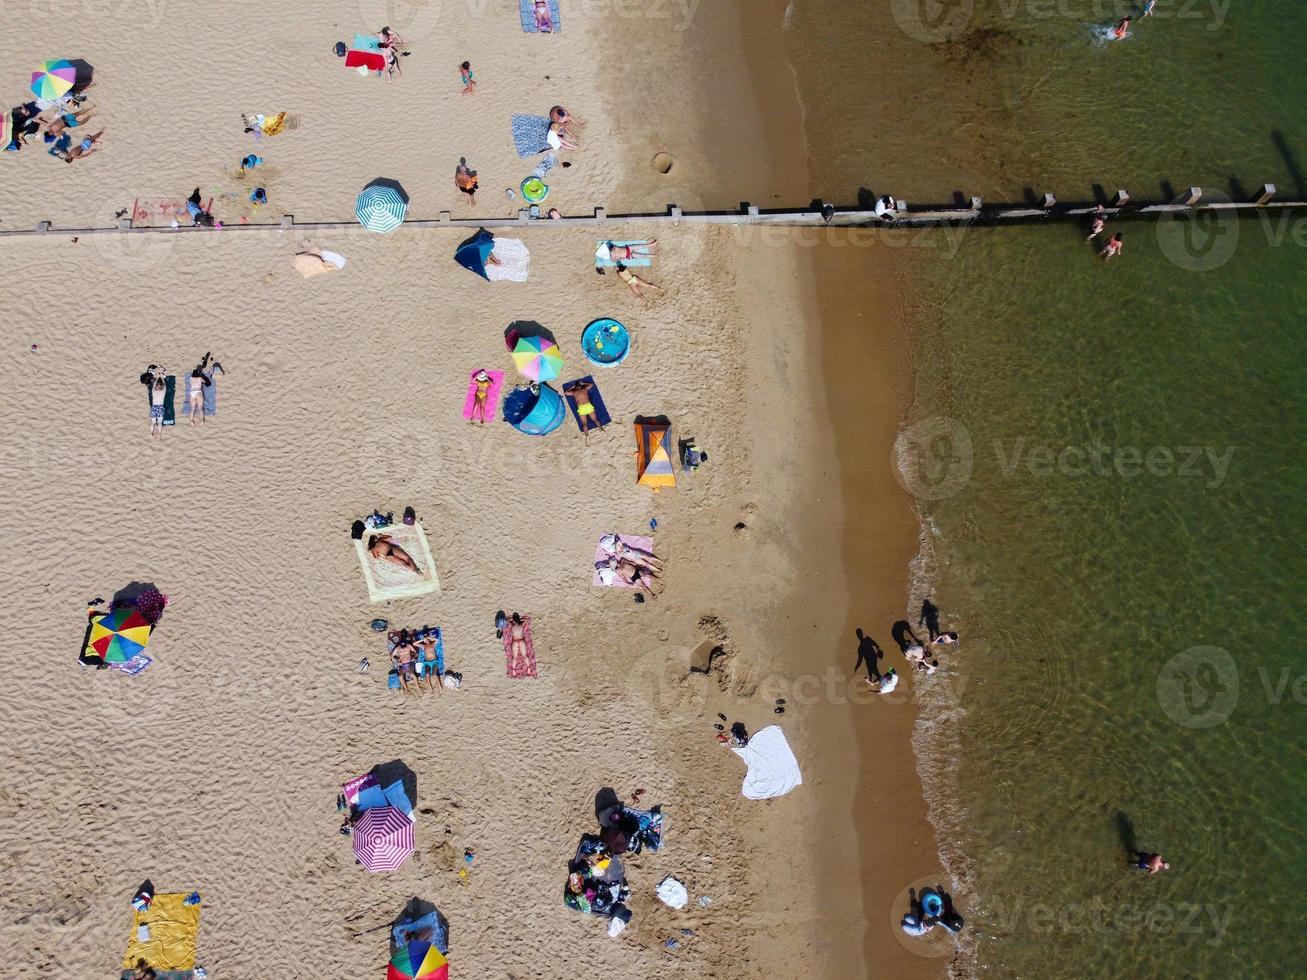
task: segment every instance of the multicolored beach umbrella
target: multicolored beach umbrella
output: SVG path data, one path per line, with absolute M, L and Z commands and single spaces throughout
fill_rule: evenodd
M 449 966 L 445 957 L 435 945 L 427 942 L 416 941 L 402 945 L 393 956 L 387 969 L 387 980 L 449 980 Z
M 391 805 L 366 810 L 358 819 L 353 828 L 353 850 L 358 861 L 370 872 L 394 871 L 403 864 L 414 850 L 413 823 L 403 812 Z
M 403 224 L 409 200 L 397 183 L 390 181 L 375 181 L 363 189 L 356 201 L 356 217 L 367 230 L 378 233 L 390 233 Z
M 539 336 L 521 337 L 517 342 L 512 353 L 512 357 L 517 370 L 526 377 L 538 382 L 544 382 L 558 377 L 564 364 L 560 351 L 554 342 Z
M 663 418 L 651 419 L 637 418 L 634 424 L 637 447 L 637 483 L 652 488 L 655 492 L 664 487 L 675 487 L 675 475 L 671 452 L 670 423 Z
M 60 59 L 43 62 L 31 75 L 31 89 L 38 99 L 51 100 L 57 99 L 69 92 L 76 82 L 76 67 L 67 60 Z
M 103 615 L 93 618 L 86 654 L 101 657 L 105 663 L 125 663 L 145 650 L 151 631 L 150 624 L 136 608 L 123 606 Z

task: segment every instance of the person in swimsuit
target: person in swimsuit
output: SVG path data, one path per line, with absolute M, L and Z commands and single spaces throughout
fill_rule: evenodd
M 65 156 L 65 161 L 70 163 L 76 159 L 90 154 L 96 149 L 98 143 L 105 131 L 103 130 L 83 139 L 81 143 L 71 148 Z
M 956 632 L 950 631 L 938 634 L 931 642 L 931 645 L 948 646 L 958 645 L 959 637 Z
M 151 391 L 151 412 L 150 416 L 151 424 L 150 430 L 152 438 L 161 441 L 163 422 L 165 390 L 165 379 L 161 376 L 157 376 L 154 381 Z
M 402 630 L 397 634 L 390 634 L 394 644 L 391 654 L 391 658 L 403 687 L 407 691 L 414 675 L 416 664 L 417 650 L 410 639 L 407 630 Z
M 1121 19 L 1110 31 L 1110 36 L 1112 40 L 1120 40 L 1125 38 L 1128 34 L 1131 18 L 1127 16 Z
M 469 61 L 464 61 L 460 66 L 460 78 L 464 87 L 461 94 L 467 95 L 475 93 L 476 84 L 471 66 Z
M 86 122 L 92 112 L 91 108 L 69 113 L 60 113 L 47 127 L 46 135 L 44 139 L 47 143 L 52 142 L 67 129 L 75 128 Z
M 206 421 L 204 405 L 204 389 L 212 383 L 210 379 L 205 376 L 201 368 L 197 367 L 187 380 L 188 406 L 190 417 L 190 425 L 202 424 Z
M 566 385 L 563 390 L 565 394 L 570 395 L 576 403 L 576 413 L 581 425 L 587 446 L 589 433 L 593 427 L 603 430 L 604 426 L 598 423 L 595 406 L 590 400 L 589 392 L 594 386 L 592 382 L 579 380 Z
M 383 26 L 378 35 L 379 48 L 388 49 L 392 49 L 407 46 L 407 42 L 401 38 L 387 26 Z
M 1106 261 L 1121 254 L 1123 247 L 1123 233 L 1116 233 L 1104 246 L 1100 253 L 1104 259 Z
M 634 258 L 652 257 L 657 254 L 657 240 L 652 240 L 648 242 L 618 245 L 611 241 L 604 243 L 607 259 L 614 264 Z
M 514 612 L 509 623 L 510 651 L 514 661 L 520 660 L 525 661 L 527 656 L 527 649 L 525 635 L 526 626 L 519 613 Z
M 386 534 L 370 536 L 368 543 L 368 553 L 376 560 L 385 560 L 409 570 L 418 575 L 423 574 L 416 563 L 401 546 L 395 543 L 390 535 Z
M 249 154 L 242 159 L 239 171 L 239 176 L 244 176 L 245 172 L 263 164 L 263 158 L 253 154 Z
M 422 651 L 421 655 L 422 673 L 418 683 L 425 679 L 428 689 L 432 689 L 434 676 L 434 686 L 441 688 L 443 694 L 443 672 L 440 668 L 435 635 L 430 630 L 419 643 Z
M 551 122 L 546 135 L 546 142 L 552 150 L 576 150 L 576 143 L 569 139 L 567 132 L 559 122 Z
M 641 278 L 624 267 L 619 265 L 617 269 L 617 275 L 630 289 L 634 295 L 647 303 L 648 299 L 644 293 L 646 289 L 652 290 L 659 294 L 665 293 L 666 289 Z
M 478 371 L 475 377 L 476 388 L 472 410 L 471 423 L 485 424 L 488 393 L 493 382 L 486 371 L 483 369 Z
M 1145 0 L 1142 10 L 1141 16 L 1144 17 L 1152 16 L 1154 11 L 1156 0 Z
M 470 205 L 475 205 L 475 194 L 479 184 L 477 172 L 467 166 L 465 157 L 461 157 L 455 173 L 455 179 L 456 187 L 465 194 Z
M 631 562 L 654 573 L 660 573 L 662 569 L 662 562 L 653 553 L 628 544 L 623 541 L 620 535 L 615 532 L 611 532 L 601 536 L 600 545 L 605 551 L 620 558 Z
M 544 33 L 549 33 L 553 32 L 554 28 L 551 17 L 548 4 L 545 0 L 535 0 L 534 5 L 534 14 L 537 31 Z
M 630 559 L 614 555 L 607 561 L 607 568 L 613 573 L 614 577 L 629 587 L 642 588 L 647 591 L 651 598 L 657 598 L 648 580 L 657 574 L 654 570 L 638 565 Z

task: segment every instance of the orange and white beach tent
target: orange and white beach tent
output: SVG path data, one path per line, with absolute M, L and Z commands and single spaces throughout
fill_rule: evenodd
M 647 418 L 637 417 L 634 423 L 636 440 L 637 484 L 652 488 L 656 492 L 665 487 L 674 488 L 676 484 L 671 446 L 671 426 L 666 417 Z

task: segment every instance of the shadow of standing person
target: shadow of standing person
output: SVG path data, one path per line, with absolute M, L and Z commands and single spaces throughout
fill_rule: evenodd
M 865 661 L 869 680 L 876 680 L 879 676 L 878 661 L 884 657 L 883 651 L 875 640 L 864 634 L 860 627 L 855 632 L 859 642 L 856 661 L 854 669 L 855 674 Z

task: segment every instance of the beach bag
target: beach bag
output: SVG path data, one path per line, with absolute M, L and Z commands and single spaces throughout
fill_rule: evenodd
M 334 51 L 337 57 L 342 58 L 346 56 L 347 50 L 346 44 L 342 41 L 337 41 L 334 46 Z
M 366 529 L 365 523 L 361 520 L 354 520 L 351 530 L 351 537 L 355 540 L 361 540 Z

